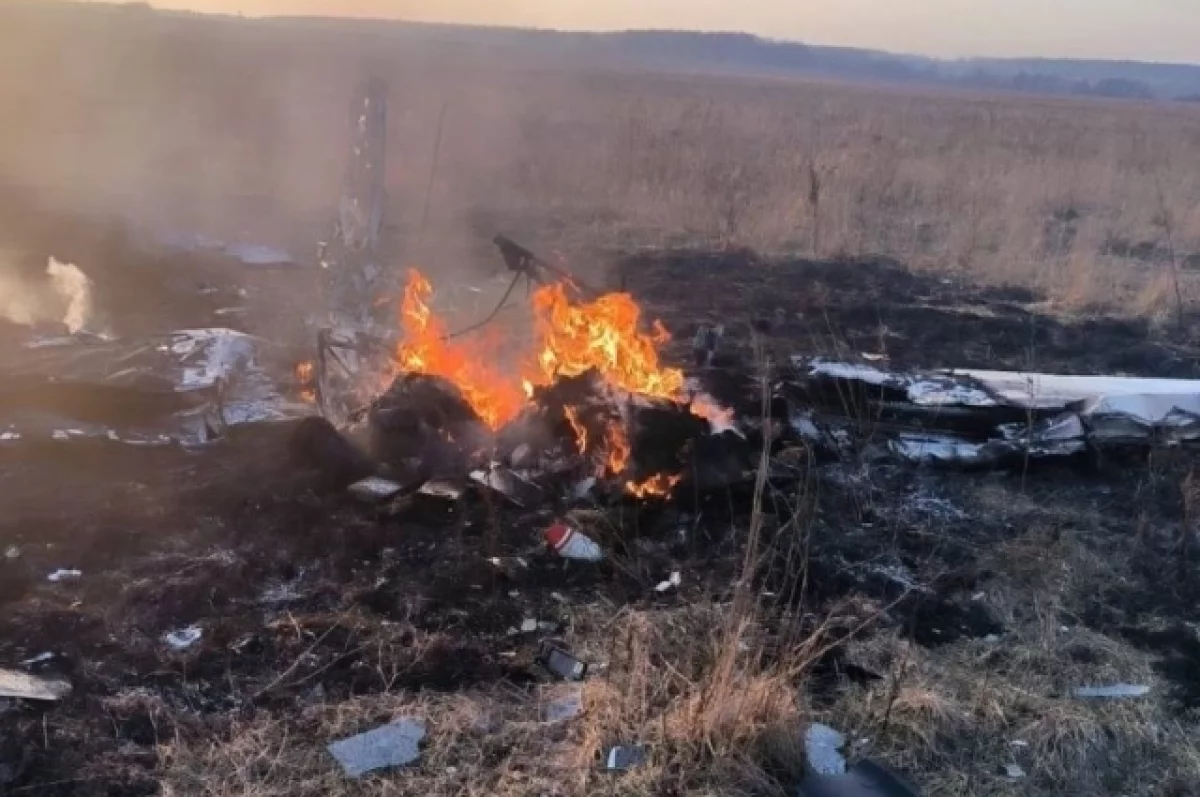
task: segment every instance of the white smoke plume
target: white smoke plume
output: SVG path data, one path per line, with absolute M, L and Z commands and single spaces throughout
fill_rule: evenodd
M 13 323 L 26 326 L 60 322 L 72 334 L 85 330 L 92 322 L 93 310 L 92 283 L 85 273 L 75 265 L 61 262 L 51 256 L 46 269 L 47 280 L 33 280 L 7 269 L 0 269 L 0 317 Z
M 62 323 L 66 325 L 70 333 L 74 334 L 87 328 L 91 322 L 93 308 L 90 278 L 75 265 L 61 262 L 51 256 L 46 272 L 49 277 L 54 291 L 65 304 L 65 308 L 61 318 Z

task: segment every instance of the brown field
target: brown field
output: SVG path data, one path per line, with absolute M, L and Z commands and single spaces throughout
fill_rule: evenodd
M 446 236 L 469 236 L 482 228 L 515 229 L 546 245 L 616 247 L 725 244 L 819 256 L 883 255 L 918 268 L 1038 288 L 1071 309 L 1099 305 L 1122 312 L 1154 312 L 1161 272 L 1200 264 L 1200 189 L 1187 166 L 1200 158 L 1200 111 L 1189 107 L 938 93 L 792 80 L 661 74 L 529 60 L 518 55 L 340 39 L 335 36 L 185 20 L 129 24 L 64 40 L 2 32 L 6 64 L 0 83 L 0 176 L 71 204 L 192 225 L 266 231 L 283 219 L 324 222 L 341 174 L 347 95 L 368 69 L 388 78 L 393 100 L 390 179 L 395 223 L 411 230 L 429 208 L 428 223 Z M 444 110 L 438 164 L 432 163 Z
M 827 640 L 874 623 L 891 607 L 854 597 L 787 610 L 797 630 L 773 638 L 770 658 L 756 642 L 779 618 L 748 587 L 759 564 L 730 554 L 686 602 L 621 601 L 592 583 L 568 593 L 575 650 L 608 666 L 585 687 L 586 715 L 570 729 L 537 721 L 542 692 L 509 684 L 489 650 L 455 669 L 462 625 L 423 626 L 430 602 L 458 608 L 457 596 L 390 593 L 386 624 L 368 601 L 381 589 L 364 560 L 418 580 L 407 549 L 344 506 L 332 514 L 301 501 L 226 495 L 220 511 L 175 483 L 173 472 L 144 473 L 101 499 L 97 523 L 176 529 L 128 584 L 117 568 L 98 580 L 95 604 L 53 610 L 92 612 L 82 632 L 116 663 L 88 663 L 109 692 L 90 696 L 90 719 L 25 728 L 27 756 L 62 780 L 29 779 L 18 794 L 311 795 L 791 795 L 801 766 L 795 730 L 814 716 L 848 731 L 855 750 L 900 768 L 930 795 L 1200 794 L 1199 698 L 1085 704 L 1064 694 L 1090 680 L 1162 683 L 1153 649 L 1132 642 L 1140 611 L 1165 636 L 1194 630 L 1195 581 L 1154 590 L 1192 524 L 1189 465 L 1172 459 L 1079 491 L 1063 476 L 1029 489 L 974 475 L 951 478 L 951 495 L 987 522 L 911 517 L 886 547 L 927 555 L 931 583 L 968 560 L 965 595 L 981 590 L 1010 633 L 999 647 L 978 637 L 920 646 L 897 624 L 846 647 L 855 664 L 885 674 L 883 682 L 852 683 L 828 659 Z M 793 297 L 810 319 L 851 293 L 837 271 L 891 258 L 931 285 L 953 284 L 967 298 L 997 284 L 1031 289 L 1024 309 L 1064 325 L 1082 317 L 1136 317 L 1195 364 L 1194 332 L 1174 328 L 1177 285 L 1185 310 L 1196 295 L 1200 255 L 1200 108 L 957 94 L 755 77 L 670 74 L 309 32 L 231 22 L 136 18 L 57 29 L 0 27 L 0 234 L 19 239 L 30 205 L 101 219 L 287 244 L 302 253 L 328 229 L 343 173 L 349 97 L 364 74 L 381 74 L 390 84 L 389 221 L 404 253 L 435 275 L 494 267 L 486 244 L 494 232 L 598 266 L 657 249 L 739 250 L 822 262 L 821 277 Z M 153 635 L 189 618 L 162 594 L 187 593 L 187 606 L 256 606 L 242 580 L 280 576 L 293 554 L 331 606 L 281 615 L 253 673 L 222 652 L 198 662 L 152 660 Z M 323 753 L 324 742 L 411 712 L 429 718 L 432 730 L 417 773 L 349 785 Z M 857 521 L 897 511 L 895 493 L 815 479 L 773 524 L 807 541 L 831 533 L 816 506 Z M 74 522 L 51 488 L 22 497 L 0 538 L 29 540 L 24 517 L 51 523 L 69 546 Z M 621 779 L 595 776 L 595 760 L 608 743 L 645 738 L 659 750 L 653 762 Z M 456 538 L 436 569 L 449 593 L 478 576 L 465 563 L 474 543 Z M 917 304 L 930 292 L 885 274 L 869 295 Z M 30 604 L 0 628 L 35 646 L 45 623 Z M 89 738 L 80 728 L 105 736 L 94 761 L 54 752 L 53 743 Z M 171 683 L 170 699 L 119 678 L 152 663 L 148 684 Z M 864 539 L 858 531 L 813 544 L 841 556 Z M 996 766 L 1017 759 L 1031 776 L 1016 783 L 996 777 Z M 500 646 L 514 617 L 499 615 L 481 638 Z M 338 541 L 333 552 L 294 537 L 300 528 Z M 658 270 L 648 269 L 634 289 L 664 293 Z M 776 275 L 749 274 L 745 280 L 769 299 Z M 707 309 L 700 299 L 676 312 L 680 328 Z M 141 642 L 122 652 L 108 640 L 110 626 Z M 1020 343 L 995 349 L 1010 368 L 1025 355 Z M 938 353 L 973 345 L 967 324 Z M 820 677 L 834 684 L 812 699 L 799 685 Z M 73 230 L 46 230 L 39 246 L 72 240 Z M 75 462 L 80 479 L 96 479 L 106 466 Z M 68 254 L 87 271 L 85 247 Z

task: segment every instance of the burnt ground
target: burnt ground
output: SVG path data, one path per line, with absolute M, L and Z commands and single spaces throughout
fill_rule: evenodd
M 413 700 L 447 701 L 450 695 L 535 696 L 549 678 L 533 660 L 540 638 L 554 636 L 594 664 L 588 688 L 624 691 L 633 669 L 617 667 L 616 641 L 646 621 L 683 627 L 698 607 L 727 607 L 742 560 L 752 496 L 750 485 L 664 504 L 617 502 L 575 516 L 611 553 L 598 567 L 565 562 L 544 553 L 539 539 L 554 510 L 519 510 L 479 495 L 454 505 L 430 498 L 395 516 L 316 490 L 286 462 L 287 427 L 242 430 L 201 452 L 93 446 L 0 447 L 0 664 L 65 676 L 75 688 L 62 703 L 0 705 L 0 793 L 112 795 L 212 793 L 316 794 L 342 782 L 320 748 L 334 733 L 367 730 Z M 931 794 L 1199 794 L 1200 640 L 1195 614 L 1200 600 L 1188 453 L 1051 466 L 1032 472 L 962 473 L 922 469 L 874 456 L 867 444 L 859 455 L 815 462 L 797 445 L 766 490 L 761 563 L 754 574 L 760 656 L 771 663 L 805 640 L 821 640 L 786 677 L 801 714 L 846 728 L 859 754 L 892 763 Z M 696 323 L 727 324 L 726 364 L 746 370 L 752 328 L 774 353 L 883 354 L 893 366 L 965 366 L 1200 378 L 1200 350 L 1122 318 L 1051 318 L 1028 290 L 969 287 L 880 262 L 763 262 L 747 254 L 679 252 L 628 257 L 619 269 L 625 285 L 677 335 L 668 355 L 685 365 Z M 475 765 L 442 757 L 438 740 L 393 792 L 382 778 L 363 793 L 519 793 L 625 793 L 610 780 L 562 775 L 556 787 L 513 784 L 523 745 L 483 742 Z M 788 794 L 794 772 L 772 765 L 758 742 L 738 738 L 761 775 L 738 782 L 745 793 Z M 1123 681 L 1152 685 L 1150 697 L 1101 705 L 1073 699 L 1070 688 Z M 646 793 L 711 794 L 703 775 L 666 767 Z M 191 626 L 202 628 L 202 639 L 182 652 L 169 649 L 163 634 Z M 247 738 L 286 738 L 275 753 L 246 754 Z M 996 776 L 996 766 L 1018 760 L 1029 776 L 1018 784 Z M 284 748 L 295 751 L 296 781 L 280 780 Z M 513 633 L 527 617 L 555 624 L 538 634 Z M 78 568 L 81 578 L 51 584 L 46 575 L 59 568 Z M 654 590 L 674 569 L 684 574 L 679 591 Z M 487 771 L 506 772 L 504 782 L 464 780 Z M 671 656 L 652 650 L 653 667 L 670 667 Z

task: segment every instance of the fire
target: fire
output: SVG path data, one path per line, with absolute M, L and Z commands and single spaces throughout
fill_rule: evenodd
M 666 497 L 670 492 L 682 479 L 682 474 L 671 475 L 667 474 L 658 474 L 640 483 L 636 483 L 632 481 L 627 482 L 625 486 L 627 492 L 637 498 L 642 499 L 653 497 Z
M 575 407 L 567 406 L 564 409 L 564 414 L 576 437 L 576 444 L 580 454 L 586 454 L 588 446 L 588 433 L 586 428 L 579 419 L 578 415 L 578 411 Z
M 316 403 L 317 398 L 315 387 L 315 364 L 311 361 L 303 361 L 298 363 L 294 367 L 294 374 L 296 382 L 299 387 L 299 395 L 302 400 L 309 403 Z
M 606 429 L 606 461 L 605 465 L 606 473 L 610 475 L 619 475 L 624 471 L 630 459 L 631 449 L 624 427 L 618 420 L 609 424 Z
M 433 291 L 429 282 L 415 269 L 410 271 L 401 306 L 401 322 L 404 338 L 396 354 L 396 365 L 400 370 L 425 373 L 445 378 L 458 386 L 466 400 L 484 422 L 492 429 L 498 429 L 517 415 L 526 402 L 520 386 L 491 369 L 477 346 L 446 342 L 444 325 L 432 312 L 428 303 Z
M 536 387 L 552 385 L 558 378 L 578 376 L 593 370 L 603 382 L 617 392 L 688 403 L 682 371 L 659 364 L 658 349 L 671 338 L 661 324 L 655 321 L 648 332 L 641 330 L 641 310 L 628 293 L 611 293 L 588 302 L 573 302 L 568 295 L 568 286 L 560 283 L 541 287 L 532 296 L 536 342 L 530 357 L 505 374 L 488 366 L 493 359 L 480 349 L 479 341 L 447 342 L 444 326 L 430 308 L 431 284 L 417 270 L 410 270 L 400 310 L 403 340 L 396 353 L 396 367 L 402 371 L 421 372 L 444 377 L 459 387 L 468 403 L 488 426 L 496 430 L 517 416 Z M 602 441 L 591 440 L 577 407 L 564 407 L 564 416 L 573 430 L 579 453 L 588 454 L 590 445 L 603 444 L 603 462 L 596 465 L 608 476 L 622 476 L 631 461 L 631 447 L 624 421 L 616 418 L 605 427 Z M 683 478 L 679 475 L 659 474 L 641 482 L 626 481 L 626 491 L 639 498 L 666 495 Z M 716 422 L 725 411 L 713 403 L 692 402 L 692 412 Z
M 677 401 L 685 384 L 681 370 L 659 366 L 657 348 L 669 341 L 670 336 L 660 323 L 655 322 L 649 335 L 639 329 L 640 309 L 628 293 L 611 293 L 587 303 L 573 304 L 568 298 L 565 286 L 560 283 L 541 287 L 533 295 L 536 328 L 540 344 L 531 381 L 544 385 L 561 376 L 576 376 L 594 369 L 606 383 L 624 392 Z

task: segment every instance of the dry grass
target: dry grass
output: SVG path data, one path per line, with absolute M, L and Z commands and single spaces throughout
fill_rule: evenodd
M 1066 308 L 1100 306 L 1157 315 L 1170 295 L 1158 276 L 1200 249 L 1200 191 L 1186 166 L 1200 158 L 1196 108 L 909 91 L 800 81 L 603 71 L 462 50 L 423 50 L 321 38 L 319 34 L 140 22 L 111 37 L 77 35 L 67 57 L 16 30 L 0 37 L 11 67 L 0 81 L 0 110 L 22 122 L 0 131 L 0 177 L 32 186 L 64 202 L 121 210 L 153 222 L 263 235 L 297 221 L 324 225 L 338 189 L 346 141 L 346 103 L 355 83 L 369 68 L 388 77 L 392 95 L 390 183 L 393 220 L 410 232 L 424 214 L 428 176 L 433 173 L 430 223 L 445 269 L 470 254 L 454 245 L 504 227 L 544 244 L 570 248 L 727 242 L 769 251 L 892 256 L 919 268 L 1043 289 Z M 446 125 L 436 168 L 431 163 L 442 108 Z
M 533 700 L 527 692 L 506 688 L 446 695 L 386 694 L 330 705 L 315 701 L 277 716 L 265 715 L 247 723 L 235 723 L 218 742 L 210 738 L 176 739 L 161 748 L 165 794 L 255 795 L 386 794 L 476 795 L 685 793 L 690 795 L 783 793 L 777 779 L 780 770 L 798 772 L 799 732 L 804 712 L 796 682 L 781 671 L 759 667 L 753 650 L 742 651 L 726 682 L 715 682 L 713 663 L 725 649 L 707 634 L 721 623 L 728 606 L 706 605 L 670 612 L 630 612 L 593 618 L 612 630 L 612 638 L 591 640 L 581 649 L 598 673 L 581 686 L 584 709 L 578 718 L 558 723 L 544 722 L 544 703 L 571 691 L 571 685 L 545 686 Z M 352 790 L 323 745 L 328 742 L 403 716 L 425 719 L 429 731 L 418 766 L 394 775 L 369 779 Z M 599 764 L 610 745 L 636 742 L 650 746 L 649 762 L 620 778 L 600 771 Z
M 1099 558 L 1079 541 L 1064 537 L 1052 545 L 1036 530 L 996 550 L 984 564 L 996 573 L 982 599 L 1002 619 L 1007 630 L 1000 638 L 966 640 L 934 648 L 923 648 L 897 636 L 881 635 L 851 646 L 853 662 L 889 676 L 872 686 L 848 686 L 820 718 L 852 731 L 860 754 L 882 759 L 906 771 L 919 773 L 928 794 L 1010 794 L 1014 785 L 999 774 L 1001 765 L 1016 762 L 1030 775 L 1020 794 L 1192 794 L 1200 776 L 1191 740 L 1196 729 L 1179 724 L 1162 695 L 1164 685 L 1153 668 L 1153 655 L 1078 625 L 1062 624 L 1089 600 L 1096 600 L 1098 586 L 1125 577 L 1120 565 Z M 1137 700 L 1081 700 L 1071 695 L 1075 686 L 1113 683 L 1149 684 L 1157 697 Z

